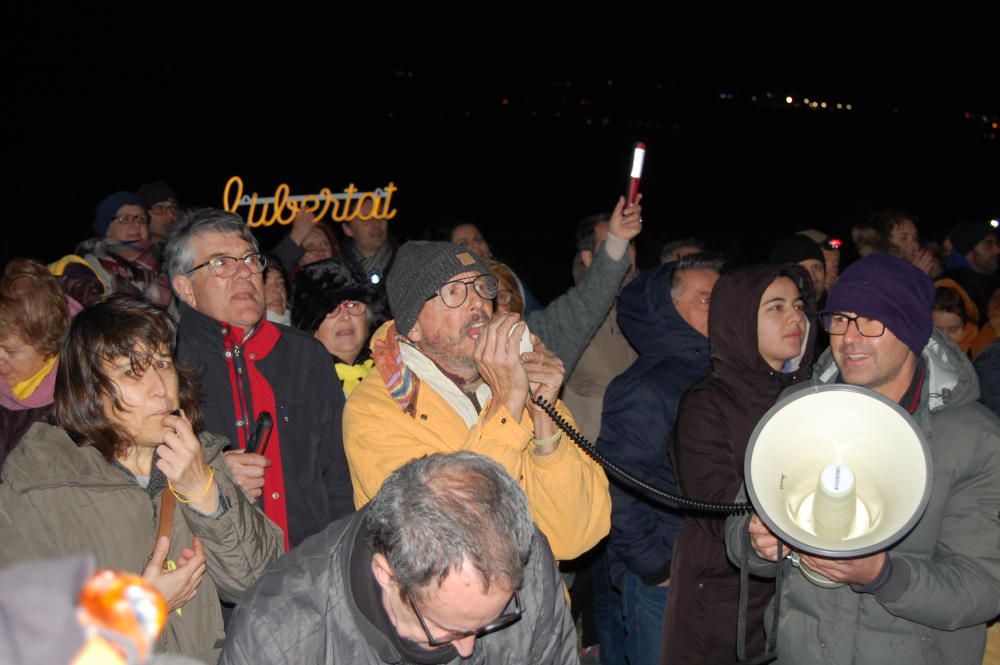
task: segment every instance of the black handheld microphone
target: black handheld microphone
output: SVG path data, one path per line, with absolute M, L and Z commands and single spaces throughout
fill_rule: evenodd
M 271 431 L 273 427 L 273 420 L 270 413 L 265 411 L 259 414 L 255 426 L 254 430 L 246 446 L 246 453 L 253 453 L 258 452 L 262 455 L 265 453 L 267 445 L 269 441 Z M 259 451 L 257 449 L 259 445 Z

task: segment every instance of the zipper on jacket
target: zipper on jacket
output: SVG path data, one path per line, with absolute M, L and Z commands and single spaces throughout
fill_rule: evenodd
M 253 423 L 253 415 L 252 398 L 245 363 L 242 356 L 242 347 L 255 332 L 258 326 L 254 326 L 245 332 L 239 344 L 232 344 L 227 349 L 226 356 L 232 360 L 234 371 L 236 375 L 236 389 L 237 403 L 233 406 L 236 410 L 234 424 L 238 431 L 242 430 L 244 444 L 248 441 L 252 433 Z M 224 348 L 229 344 L 228 337 L 230 327 L 223 327 L 222 332 L 223 336 Z M 233 441 L 233 445 L 238 445 L 239 441 Z

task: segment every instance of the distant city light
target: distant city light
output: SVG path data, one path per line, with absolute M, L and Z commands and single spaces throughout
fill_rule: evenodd
M 785 100 L 787 104 L 792 104 L 794 101 L 793 97 L 790 96 L 786 96 Z
M 807 105 L 811 104 L 810 103 L 810 101 L 808 98 L 804 98 L 803 103 Z
M 825 109 L 826 107 L 827 109 L 827 103 L 825 102 L 821 102 L 820 106 Z
M 846 104 L 846 110 L 852 110 L 852 105 L 850 104 Z
M 1000 227 L 1000 220 L 995 219 L 991 219 L 990 221 L 990 225 L 994 228 L 996 228 Z

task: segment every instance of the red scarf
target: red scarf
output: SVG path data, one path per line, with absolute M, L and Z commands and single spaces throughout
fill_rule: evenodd
M 281 528 L 284 534 L 284 547 L 287 552 L 289 545 L 286 495 L 282 465 L 279 415 L 273 390 L 267 380 L 255 365 L 269 354 L 281 337 L 280 330 L 269 321 L 262 320 L 247 340 L 243 340 L 245 329 L 223 323 L 228 332 L 224 338 L 230 382 L 236 419 L 246 424 L 237 428 L 240 449 L 245 449 L 247 433 L 253 431 L 258 416 L 263 412 L 270 412 L 274 424 L 264 456 L 272 463 L 265 471 L 262 495 L 265 514 Z M 246 405 L 240 394 L 241 379 L 237 374 L 233 356 L 237 347 L 244 364 L 251 393 L 250 400 L 253 410 L 252 414 L 246 414 Z

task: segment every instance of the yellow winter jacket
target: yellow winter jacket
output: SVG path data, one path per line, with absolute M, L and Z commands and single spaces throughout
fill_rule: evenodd
M 602 469 L 564 436 L 554 453 L 538 456 L 532 449 L 533 426 L 529 411 L 525 409 L 518 423 L 503 406 L 489 421 L 485 417 L 489 404 L 484 404 L 478 420 L 470 429 L 447 401 L 425 383 L 421 383 L 416 398 L 413 416 L 406 412 L 392 398 L 378 369 L 369 374 L 347 401 L 343 418 L 345 450 L 351 474 L 356 508 L 365 505 L 377 492 L 388 475 L 408 461 L 432 453 L 466 450 L 488 456 L 500 463 L 524 487 L 534 521 L 546 536 L 557 559 L 572 559 L 591 548 L 609 533 L 611 505 L 607 479 Z M 389 327 L 388 322 L 373 335 L 372 344 L 384 337 Z M 571 420 L 568 409 L 560 402 L 557 406 L 561 414 Z

